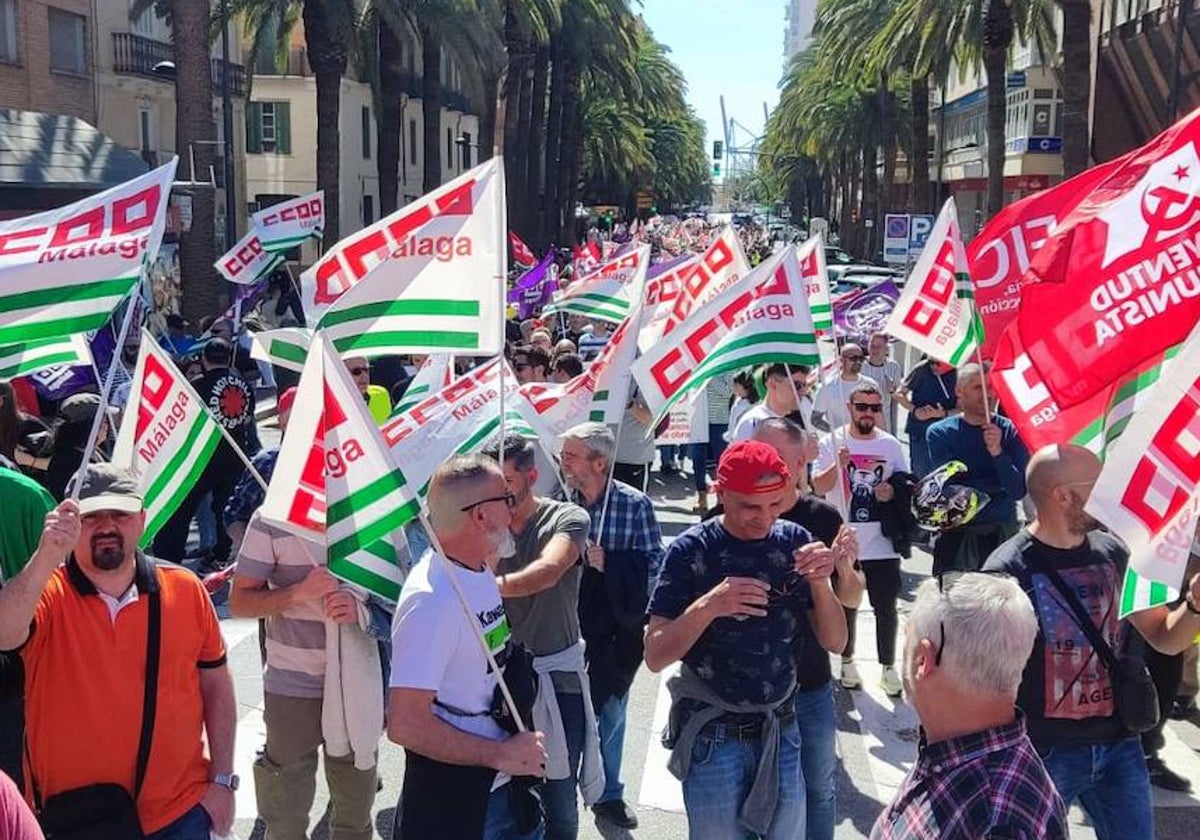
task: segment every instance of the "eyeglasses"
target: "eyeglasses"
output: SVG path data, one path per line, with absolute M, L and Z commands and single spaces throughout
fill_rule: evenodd
M 516 506 L 516 498 L 511 492 L 507 492 L 500 496 L 494 496 L 479 500 L 461 508 L 460 512 L 468 512 L 475 508 L 488 503 L 499 501 L 504 501 L 510 509 Z
M 357 376 L 365 374 L 369 374 L 370 370 L 369 367 L 353 367 L 355 368 L 350 368 L 350 372 L 353 376 Z
M 865 412 L 882 413 L 882 405 L 877 403 L 868 403 L 854 402 L 853 407 L 858 411 Z

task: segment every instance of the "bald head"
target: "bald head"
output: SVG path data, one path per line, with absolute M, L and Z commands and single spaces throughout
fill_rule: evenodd
M 1081 488 L 1094 483 L 1101 470 L 1101 464 L 1097 456 L 1086 448 L 1072 444 L 1058 444 L 1044 447 L 1036 452 L 1029 461 L 1026 472 L 1026 481 L 1029 494 L 1040 511 L 1049 501 L 1054 489 L 1072 485 Z

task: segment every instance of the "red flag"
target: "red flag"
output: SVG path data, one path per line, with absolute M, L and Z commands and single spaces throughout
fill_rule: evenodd
M 1059 221 L 1064 219 L 1088 194 L 1126 160 L 1127 155 L 1091 168 L 1056 186 L 1027 197 L 1007 206 L 991 219 L 968 245 L 966 251 L 974 286 L 977 309 L 983 321 L 985 338 L 981 353 L 990 360 L 995 356 L 1002 332 L 1016 315 L 1021 299 L 1022 280 L 1035 253 L 1050 237 Z
M 532 267 L 539 262 L 532 251 L 515 232 L 509 231 L 508 235 L 513 261 L 518 264 L 527 267 Z
M 1195 111 L 1131 155 L 1084 198 L 1033 260 L 1029 273 L 1039 281 L 1024 285 L 1016 323 L 1024 347 L 1055 403 L 1064 407 L 1080 403 L 1115 382 L 1127 371 L 1185 339 L 1200 315 L 1200 113 Z

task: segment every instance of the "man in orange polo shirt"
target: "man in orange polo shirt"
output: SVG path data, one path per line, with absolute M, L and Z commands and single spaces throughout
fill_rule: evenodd
M 221 836 L 232 828 L 237 778 L 232 775 L 236 710 L 233 686 L 215 613 L 199 580 L 185 569 L 157 565 L 137 549 L 146 517 L 133 475 L 107 464 L 93 464 L 84 473 L 78 503 L 67 499 L 47 515 L 39 545 L 27 567 L 0 591 L 0 650 L 20 650 L 25 667 L 28 746 L 26 795 L 38 809 L 65 792 L 102 783 L 116 783 L 135 796 L 138 821 L 149 840 L 208 840 L 210 830 Z M 139 790 L 135 781 L 144 702 L 151 593 L 159 595 L 161 625 L 155 719 L 144 777 Z

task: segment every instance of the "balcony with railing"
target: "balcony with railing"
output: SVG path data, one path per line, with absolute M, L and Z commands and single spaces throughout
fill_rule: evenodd
M 173 71 L 155 71 L 164 62 L 174 62 L 174 52 L 172 44 L 130 33 L 113 33 L 114 63 L 114 73 L 125 75 L 133 75 L 168 81 L 173 77 Z M 231 63 L 226 64 L 219 59 L 211 59 L 211 73 L 214 95 L 219 95 L 221 90 L 222 68 L 227 65 L 229 72 L 230 95 L 244 96 L 246 87 L 245 69 L 242 65 Z

